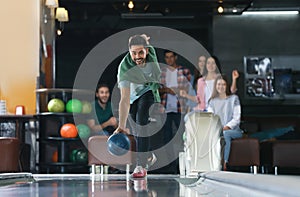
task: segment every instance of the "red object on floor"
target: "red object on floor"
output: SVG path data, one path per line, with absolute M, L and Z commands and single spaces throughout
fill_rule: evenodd
M 141 167 L 142 166 L 137 166 L 134 171 L 132 175 L 133 178 L 143 178 L 147 176 L 147 170 L 146 169 Z

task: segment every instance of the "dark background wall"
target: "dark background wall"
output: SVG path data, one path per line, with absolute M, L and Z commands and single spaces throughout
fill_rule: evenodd
M 267 99 L 263 98 L 245 98 L 244 91 L 244 56 L 268 56 L 273 58 L 273 67 L 280 68 L 291 68 L 294 70 L 300 70 L 300 63 L 299 59 L 300 55 L 300 39 L 299 35 L 300 31 L 300 18 L 298 15 L 294 16 L 245 16 L 215 16 L 213 20 L 213 53 L 218 56 L 222 64 L 223 72 L 230 74 L 232 69 L 238 69 L 241 75 L 238 85 L 238 93 L 240 96 L 245 114 L 299 114 L 300 110 L 299 103 L 300 95 L 290 95 L 284 99 L 271 98 Z
M 64 27 L 63 35 L 58 37 L 56 41 L 57 51 L 56 87 L 65 88 L 72 88 L 77 71 L 82 61 L 91 50 L 104 39 L 118 32 L 131 28 L 143 26 L 160 26 L 175 29 L 189 35 L 199 42 L 208 50 L 212 50 L 212 40 L 211 35 L 212 16 L 202 16 L 191 19 L 169 19 L 165 20 L 159 19 L 134 19 L 130 20 L 120 19 L 116 21 L 112 20 L 110 26 L 106 28 L 94 26 L 78 28 L 78 24 L 74 29 L 74 21 L 70 20 L 70 22 L 66 23 Z M 99 76 L 102 80 L 111 82 L 116 81 L 117 67 L 122 58 L 123 57 L 117 57 L 109 66 L 99 64 L 99 66 L 107 67 L 106 72 L 103 76 Z M 180 58 L 178 63 L 192 67 L 185 59 Z M 158 50 L 158 57 L 162 63 L 163 61 L 163 50 Z
M 255 16 L 251 17 L 247 16 L 215 16 L 213 22 L 213 45 L 214 53 L 219 57 L 222 62 L 224 72 L 225 71 L 229 71 L 235 68 L 242 72 L 244 71 L 243 60 L 243 56 L 272 56 L 276 57 L 285 56 L 300 56 L 300 17 L 298 16 L 259 16 L 261 17 Z M 300 69 L 300 62 L 291 62 L 287 62 L 287 67 L 291 66 L 297 68 L 298 64 Z M 290 60 L 294 61 L 294 59 Z
M 123 30 L 141 25 L 145 26 L 150 25 L 163 26 L 176 29 L 185 33 L 197 40 L 211 53 L 219 57 L 222 65 L 222 71 L 229 75 L 233 69 L 238 69 L 240 73 L 240 77 L 238 81 L 238 91 L 243 107 L 244 114 L 276 114 L 280 113 L 289 114 L 299 114 L 300 97 L 297 94 L 285 99 L 245 98 L 244 91 L 244 64 L 243 60 L 244 56 L 268 56 L 273 58 L 273 66 L 283 68 L 289 67 L 295 70 L 300 70 L 300 16 L 246 16 L 240 15 L 238 16 L 216 16 L 183 21 L 179 21 L 173 20 L 169 21 L 147 20 L 143 22 L 138 20 L 125 20 L 119 21 L 110 28 L 104 29 L 92 29 L 83 28 L 75 31 L 70 28 L 72 24 L 66 24 L 63 36 L 57 38 L 57 76 L 56 87 L 71 88 L 78 69 L 82 61 L 88 52 L 100 42 L 111 35 Z M 116 77 L 117 67 L 122 57 L 117 57 L 109 66 L 101 65 L 107 68 L 103 76 L 99 76 L 99 80 L 110 81 L 112 88 L 116 81 Z M 186 64 L 185 59 L 179 59 L 179 63 Z M 163 59 L 162 53 L 160 50 L 158 58 Z

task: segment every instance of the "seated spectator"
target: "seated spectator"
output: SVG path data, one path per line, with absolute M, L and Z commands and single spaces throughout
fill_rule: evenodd
M 113 115 L 111 106 L 111 102 L 109 101 L 110 95 L 110 93 L 108 85 L 104 84 L 98 84 L 96 90 L 95 94 L 96 98 L 94 102 L 92 104 L 92 109 L 91 117 L 88 118 L 87 123 L 88 125 L 91 129 L 95 136 L 96 135 L 111 135 L 117 127 L 118 126 L 116 118 Z
M 237 95 L 231 94 L 230 90 L 226 76 L 222 75 L 218 75 L 215 81 L 211 98 L 209 100 L 209 105 L 207 109 L 208 111 L 213 113 L 219 116 L 221 123 L 223 127 L 223 134 L 225 142 L 224 153 L 224 159 L 223 170 L 227 169 L 226 167 L 228 162 L 231 144 L 231 140 L 233 139 L 242 137 L 243 131 L 240 129 L 241 107 L 239 99 Z

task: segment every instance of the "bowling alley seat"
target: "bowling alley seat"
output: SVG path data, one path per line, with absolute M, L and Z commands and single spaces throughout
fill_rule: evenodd
M 277 175 L 278 173 L 278 168 L 300 168 L 300 158 L 299 154 L 300 146 L 300 140 L 269 140 L 271 141 L 266 141 L 261 143 L 261 152 L 262 164 L 264 168 L 265 171 L 269 170 L 266 168 L 270 167 L 274 168 L 274 174 Z
M 135 141 L 134 136 L 130 135 L 128 135 L 129 138 L 131 143 L 130 144 L 130 150 L 132 151 L 129 151 L 125 154 L 121 156 L 116 156 L 109 153 L 107 149 L 107 142 L 108 136 L 93 136 L 89 138 L 88 143 L 88 148 L 89 152 L 88 157 L 88 162 L 91 167 L 91 174 L 95 174 L 97 164 L 101 166 L 101 175 L 103 172 L 103 167 L 104 165 L 113 166 L 117 166 L 121 168 L 119 169 L 123 169 L 125 165 L 126 167 L 126 174 L 129 174 L 130 168 L 131 165 L 135 163 L 135 155 L 136 145 Z
M 251 171 L 255 174 L 257 173 L 257 169 L 260 165 L 260 145 L 259 140 L 255 138 L 243 137 L 244 138 L 233 139 L 231 143 L 231 147 L 230 152 L 228 164 L 231 167 L 251 167 Z
M 250 167 L 251 171 L 255 174 L 257 173 L 257 170 L 260 165 L 260 143 L 258 139 L 256 138 L 248 137 L 247 134 L 252 131 L 256 131 L 258 130 L 258 126 L 255 122 L 247 121 L 242 121 L 240 126 L 241 128 L 245 133 L 244 133 L 242 138 L 233 139 L 231 143 L 231 147 L 228 164 L 231 167 Z
M 20 142 L 19 139 L 12 137 L 0 137 L 0 155 L 1 159 L 0 166 L 0 172 L 16 172 L 18 171 L 19 155 Z

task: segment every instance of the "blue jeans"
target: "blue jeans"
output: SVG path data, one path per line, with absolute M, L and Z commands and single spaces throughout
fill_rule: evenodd
M 223 133 L 224 138 L 225 142 L 224 153 L 224 160 L 227 164 L 229 157 L 231 145 L 231 141 L 232 139 L 241 138 L 242 136 L 242 130 L 238 128 L 239 129 L 231 130 L 224 130 Z

